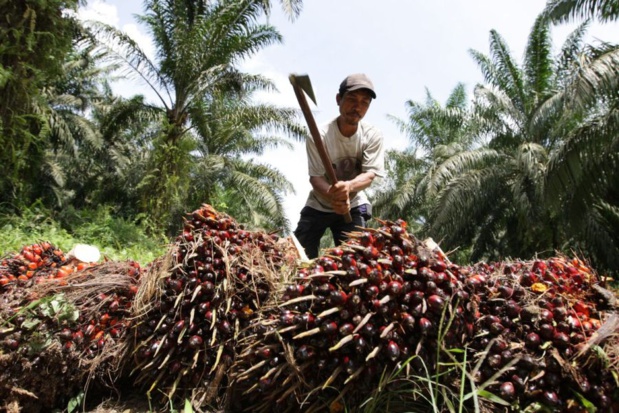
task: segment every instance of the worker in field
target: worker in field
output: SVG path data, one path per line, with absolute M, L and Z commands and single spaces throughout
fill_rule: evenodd
M 310 259 L 317 257 L 320 241 L 328 227 L 331 231 L 336 246 L 345 241 L 345 234 L 365 225 L 372 215 L 371 205 L 364 191 L 373 183 L 376 178 L 384 176 L 384 139 L 381 131 L 363 120 L 372 102 L 376 97 L 373 82 L 364 74 L 350 74 L 341 83 L 335 99 L 340 112 L 336 118 L 319 128 L 321 137 L 334 169 L 337 179 L 335 183 L 329 181 L 317 147 L 312 139 L 308 139 L 306 145 L 310 183 L 312 187 L 294 233 Z M 346 222 L 344 216 L 348 212 L 353 222 Z

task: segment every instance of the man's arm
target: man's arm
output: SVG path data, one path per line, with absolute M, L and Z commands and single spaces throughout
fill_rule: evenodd
M 354 179 L 347 181 L 339 181 L 332 185 L 322 176 L 314 176 L 310 177 L 310 182 L 314 190 L 329 199 L 335 212 L 339 214 L 344 214 L 350 211 L 350 198 L 356 193 L 370 186 L 376 176 L 375 172 L 364 172 L 358 175 Z

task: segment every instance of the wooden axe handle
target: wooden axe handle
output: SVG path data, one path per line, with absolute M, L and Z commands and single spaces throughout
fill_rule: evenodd
M 309 128 L 312 137 L 319 153 L 322 162 L 326 171 L 327 175 L 331 182 L 335 183 L 338 181 L 330 159 L 322 140 L 315 121 L 308 104 L 303 90 L 296 84 L 292 82 L 293 89 Z M 347 212 L 344 216 L 345 222 L 348 223 L 352 222 L 352 218 L 350 212 Z

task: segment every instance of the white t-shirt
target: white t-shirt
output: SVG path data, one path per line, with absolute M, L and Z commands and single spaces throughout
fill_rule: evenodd
M 345 137 L 340 132 L 335 119 L 319 128 L 322 139 L 336 174 L 338 180 L 349 181 L 361 173 L 370 171 L 375 173 L 377 177 L 384 177 L 384 158 L 383 135 L 378 129 L 371 125 L 362 121 L 360 122 L 356 133 L 350 137 Z M 306 144 L 308 159 L 309 176 L 323 176 L 329 181 L 318 151 L 312 139 L 307 139 Z M 325 212 L 333 212 L 329 200 L 312 189 L 306 202 L 306 206 Z M 350 200 L 352 208 L 369 202 L 364 191 L 359 191 Z

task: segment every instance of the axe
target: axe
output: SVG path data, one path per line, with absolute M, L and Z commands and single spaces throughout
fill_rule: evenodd
M 316 102 L 311 83 L 308 75 L 300 75 L 290 74 L 289 79 L 309 128 L 311 134 L 329 179 L 333 184 L 338 181 L 329 156 L 324 145 L 309 106 L 305 97 L 305 92 L 316 105 Z M 352 222 L 352 218 L 349 211 L 344 216 L 346 224 Z

